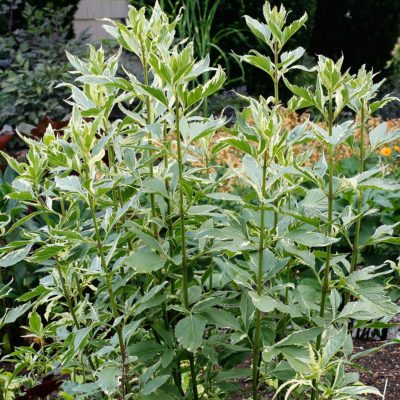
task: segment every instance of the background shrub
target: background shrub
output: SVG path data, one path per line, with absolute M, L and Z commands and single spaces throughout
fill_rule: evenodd
M 51 2 L 44 8 L 37 4 L 34 7 L 27 1 L 21 12 L 19 6 L 14 10 L 15 19 L 12 26 L 12 32 L 1 34 L 0 42 L 0 126 L 6 124 L 15 126 L 21 123 L 37 124 L 44 116 L 48 115 L 55 119 L 62 118 L 68 113 L 69 107 L 64 101 L 68 96 L 68 91 L 64 89 L 55 91 L 55 86 L 61 82 L 69 80 L 67 59 L 65 55 L 65 50 L 81 54 L 84 48 L 81 44 L 81 37 L 77 40 L 71 38 L 72 13 L 75 8 L 71 5 L 63 8 L 59 3 L 56 8 Z M 3 19 L 8 15 L 3 13 Z M 3 29 L 8 25 L 4 24 Z

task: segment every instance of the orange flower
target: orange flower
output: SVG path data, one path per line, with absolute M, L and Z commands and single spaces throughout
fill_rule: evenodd
M 392 149 L 389 147 L 384 147 L 380 150 L 380 154 L 386 157 L 389 157 L 392 153 Z
M 395 144 L 394 149 L 396 152 L 400 152 L 400 146 L 396 145 Z

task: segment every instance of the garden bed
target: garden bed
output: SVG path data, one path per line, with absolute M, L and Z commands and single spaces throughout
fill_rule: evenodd
M 360 359 L 359 363 L 365 370 L 360 372 L 360 380 L 364 383 L 375 387 L 377 387 L 383 394 L 387 380 L 387 386 L 385 400 L 400 400 L 400 344 L 396 344 L 384 348 L 375 353 L 373 353 Z M 385 342 L 379 342 L 371 340 L 364 341 L 362 340 L 355 340 L 354 345 L 355 351 L 359 352 L 382 345 Z M 372 400 L 380 399 L 380 397 L 371 395 L 368 398 Z
M 360 380 L 365 384 L 378 388 L 383 394 L 386 386 L 385 400 L 400 400 L 400 344 L 393 344 L 359 359 L 357 364 L 362 368 L 358 370 L 360 376 Z M 354 344 L 354 352 L 357 353 L 370 349 L 384 345 L 386 341 L 366 340 L 355 339 Z M 251 394 L 251 381 L 243 381 L 241 384 L 242 388 L 241 392 L 231 395 L 230 400 L 247 400 Z M 264 399 L 274 398 L 272 393 L 263 393 Z M 365 397 L 371 400 L 381 399 L 379 396 L 372 395 Z M 249 359 L 242 367 L 251 367 L 251 360 Z

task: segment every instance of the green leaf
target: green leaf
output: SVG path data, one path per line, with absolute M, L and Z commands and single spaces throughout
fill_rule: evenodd
M 154 392 L 164 384 L 167 382 L 170 376 L 168 375 L 160 375 L 162 376 L 158 376 L 155 378 L 150 380 L 146 383 L 141 391 L 142 394 L 146 396 L 151 394 Z
M 148 273 L 159 270 L 163 268 L 165 264 L 165 260 L 163 259 L 157 254 L 150 249 L 146 247 L 142 247 L 132 254 L 125 259 L 125 263 L 129 268 L 133 268 L 137 274 Z
M 41 319 L 39 315 L 36 311 L 33 311 L 30 316 L 29 319 L 29 326 L 32 332 L 37 333 L 35 334 L 41 335 L 41 334 L 43 330 L 43 325 Z
M 242 57 L 241 56 L 241 60 L 262 70 L 268 74 L 270 76 L 274 78 L 274 76 L 275 70 L 274 65 L 270 57 L 265 56 L 256 51 L 253 51 L 255 55 L 246 55 Z
M 291 84 L 290 83 L 287 79 L 283 78 L 284 81 L 287 87 L 297 96 L 302 100 L 302 102 L 298 104 L 296 108 L 303 108 L 311 106 L 315 106 L 320 111 L 322 111 L 320 106 L 315 100 L 313 95 L 309 89 L 299 86 Z
M 34 298 L 37 297 L 41 296 L 42 294 L 46 294 L 51 292 L 51 290 L 42 285 L 39 285 L 35 288 L 25 293 L 19 297 L 18 298 L 19 301 L 24 302 L 25 302 Z
M 219 65 L 217 69 L 217 70 L 213 77 L 209 80 L 206 83 L 203 87 L 202 95 L 202 99 L 210 96 L 218 91 L 223 85 L 226 79 L 226 75 L 225 73 Z
M 399 312 L 399 307 L 390 301 L 390 298 L 386 295 L 382 286 L 373 282 L 365 281 L 367 282 L 360 282 L 357 287 L 353 289 L 353 293 L 361 299 L 359 301 L 347 303 L 339 315 L 337 319 L 346 318 L 346 319 L 350 318 L 358 320 L 368 320 L 377 319 L 388 316 L 393 316 Z
M 150 360 L 157 355 L 162 352 L 163 346 L 158 343 L 143 340 L 143 341 L 135 343 L 129 347 L 129 354 L 133 354 L 133 355 L 137 356 L 140 362 L 146 362 Z
M 253 150 L 252 146 L 248 143 L 248 141 L 235 138 L 225 138 L 220 140 L 220 143 L 225 143 L 234 147 L 248 155 L 252 156 L 253 154 Z
M 373 150 L 380 146 L 391 142 L 400 138 L 400 131 L 399 129 L 388 132 L 388 126 L 386 122 L 380 124 L 369 133 L 370 144 Z
M 246 331 L 247 330 L 248 330 L 255 309 L 251 299 L 248 293 L 249 292 L 243 292 L 240 303 L 240 309 L 243 322 Z
M 298 47 L 297 49 L 287 52 L 282 53 L 280 57 L 281 61 L 281 65 L 286 67 L 287 68 L 295 62 L 299 60 L 304 54 L 305 53 L 305 49 L 301 47 Z
M 249 292 L 249 295 L 251 298 L 254 306 L 259 310 L 266 313 L 270 312 L 275 309 L 276 305 L 277 307 L 277 302 L 271 297 L 265 295 L 261 296 L 254 292 Z
M 7 234 L 9 235 L 16 229 L 24 224 L 31 219 L 35 217 L 41 213 L 40 211 L 36 211 L 28 214 L 14 223 L 11 227 L 11 228 L 7 230 Z
M 225 382 L 233 380 L 241 379 L 250 377 L 252 373 L 252 369 L 248 368 L 234 368 L 227 371 L 221 371 L 216 375 L 215 380 L 217 382 Z
M 29 302 L 22 305 L 9 309 L 7 309 L 5 313 L 1 319 L 0 320 L 0 327 L 4 326 L 6 324 L 10 324 L 14 323 L 17 319 L 23 315 L 29 310 L 31 306 L 31 302 Z
M 287 42 L 302 26 L 304 26 L 308 18 L 307 13 L 305 13 L 300 19 L 296 20 L 291 24 L 283 29 L 283 44 Z
M 76 176 L 70 176 L 62 178 L 60 178 L 56 176 L 55 178 L 55 182 L 56 186 L 57 187 L 61 190 L 67 192 L 79 193 L 80 194 L 84 193 L 80 182 L 78 177 Z
M 216 206 L 210 205 L 196 205 L 198 206 L 193 206 L 188 209 L 187 214 L 190 215 L 198 215 L 205 216 L 209 215 L 211 216 L 215 214 L 212 212 L 216 210 Z
M 298 229 L 289 232 L 287 237 L 297 243 L 309 247 L 322 247 L 330 245 L 330 244 L 338 242 L 341 238 L 332 238 L 318 232 L 307 231 L 303 229 Z
M 322 333 L 323 329 L 322 327 L 317 327 L 308 329 L 296 331 L 292 333 L 282 340 L 272 346 L 276 347 L 292 345 L 302 345 L 310 342 L 315 339 Z
M 2 151 L 0 151 L 0 154 L 6 159 L 8 166 L 9 166 L 20 175 L 23 174 L 24 170 L 24 166 L 25 164 L 19 162 L 12 157 L 6 153 Z
M 4 255 L 0 260 L 0 267 L 8 267 L 16 264 L 21 261 L 25 259 L 29 253 L 33 245 L 34 244 L 30 243 L 23 248 L 16 250 Z
M 160 194 L 166 197 L 168 197 L 168 193 L 166 189 L 165 182 L 164 182 L 160 179 L 153 177 L 149 178 L 147 178 L 142 182 L 143 188 L 147 191 L 151 193 L 155 193 Z
M 201 138 L 209 135 L 213 133 L 218 129 L 222 127 L 225 121 L 221 119 L 222 120 L 215 120 L 211 119 L 207 121 L 197 122 L 193 122 L 189 124 L 189 144 Z
M 40 263 L 46 261 L 51 258 L 52 258 L 58 254 L 59 252 L 65 248 L 65 245 L 49 244 L 51 245 L 46 245 L 40 248 L 36 251 L 29 257 L 29 261 L 36 263 Z
M 360 182 L 357 186 L 360 188 L 364 188 L 364 189 L 368 188 L 382 190 L 391 191 L 395 191 L 400 190 L 400 184 L 396 182 L 381 178 L 369 178 L 371 179 L 366 179 Z
M 146 233 L 142 231 L 141 227 L 137 224 L 131 221 L 126 221 L 125 226 L 129 227 L 131 231 L 135 233 L 137 237 L 141 239 L 145 245 L 146 245 L 150 248 L 161 254 L 165 254 L 165 252 L 158 240 Z
M 246 15 L 245 18 L 246 23 L 254 35 L 256 36 L 265 43 L 268 43 L 270 39 L 271 35 L 271 31 L 267 25 L 259 22 L 258 20 L 254 19 L 249 16 Z
M 88 110 L 96 108 L 96 104 L 91 100 L 88 98 L 86 94 L 75 86 L 73 85 L 68 85 L 71 89 L 72 93 L 72 97 L 74 101 L 78 106 L 84 110 Z
M 12 280 L 7 284 L 3 284 L 3 286 L 0 285 L 0 300 L 3 299 L 10 297 L 12 296 L 10 295 L 13 290 L 11 286 L 12 282 Z
M 208 197 L 212 199 L 217 200 L 230 201 L 241 202 L 241 197 L 227 192 L 217 192 L 213 193 L 207 194 L 207 198 Z
M 75 351 L 80 350 L 82 350 L 86 344 L 88 340 L 91 329 L 91 327 L 86 327 L 80 329 L 75 332 L 74 339 L 74 349 Z
M 138 86 L 142 89 L 142 93 L 155 99 L 167 107 L 168 107 L 168 100 L 162 90 L 151 86 L 148 86 L 141 84 Z
M 209 323 L 221 328 L 228 328 L 236 330 L 240 330 L 240 325 L 233 314 L 227 311 L 220 309 L 214 308 L 210 308 L 210 310 L 201 313 L 207 321 Z
M 205 320 L 195 315 L 191 314 L 178 322 L 175 328 L 175 335 L 180 345 L 184 348 L 190 351 L 196 351 L 201 345 L 206 324 Z
M 289 381 L 289 380 L 294 378 L 295 376 L 295 372 L 294 370 L 287 361 L 280 361 L 276 368 L 271 371 L 271 375 L 278 379 L 282 380 L 283 381 Z
M 122 374 L 120 366 L 107 366 L 100 370 L 97 374 L 98 379 L 98 383 L 103 392 L 108 395 L 112 395 L 117 389 L 120 385 L 121 374 Z
M 242 160 L 243 166 L 244 171 L 246 174 L 250 179 L 257 191 L 260 191 L 262 184 L 262 170 L 257 162 L 254 158 L 249 156 L 246 154 L 243 158 Z
M 353 121 L 349 120 L 351 121 L 346 121 L 341 124 L 334 126 L 332 130 L 332 136 L 323 128 L 316 124 L 311 124 L 318 138 L 322 141 L 327 145 L 331 145 L 336 146 L 343 143 L 353 134 L 354 130 L 354 126 Z
M 330 335 L 327 342 L 323 347 L 323 351 L 322 356 L 324 363 L 327 364 L 342 348 L 347 338 L 348 333 L 347 330 L 347 325 L 344 325 L 339 331 L 335 329 L 331 330 Z

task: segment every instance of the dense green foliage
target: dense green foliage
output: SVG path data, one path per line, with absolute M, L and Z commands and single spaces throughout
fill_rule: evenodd
M 58 0 L 54 1 L 50 0 L 3 0 L 0 5 L 0 36 L 14 32 L 15 30 L 24 29 L 26 26 L 26 10 L 29 9 L 41 10 L 46 9 L 54 11 L 52 12 L 62 11 L 63 15 L 62 24 L 68 27 L 69 32 L 72 37 L 72 26 L 71 22 L 74 14 L 77 8 L 78 0 Z
M 343 54 L 345 58 L 345 66 L 356 70 L 365 64 L 370 68 L 376 70 L 383 70 L 386 64 L 391 58 L 391 53 L 400 34 L 400 2 L 396 0 L 345 0 L 341 1 L 333 0 L 320 1 L 312 0 L 285 0 L 281 2 L 275 0 L 270 3 L 276 5 L 282 4 L 288 9 L 292 10 L 288 20 L 296 20 L 306 11 L 308 15 L 307 28 L 291 39 L 293 46 L 301 46 L 305 48 L 310 58 L 321 53 L 335 59 Z M 232 0 L 212 2 L 216 7 L 215 15 L 212 19 L 213 25 L 211 32 L 211 38 L 217 37 L 218 46 L 227 54 L 231 53 L 242 54 L 248 51 L 251 39 L 243 28 L 242 15 L 249 15 L 256 18 L 263 4 L 263 0 Z M 250 93 L 268 93 L 273 88 L 256 74 L 252 74 L 250 69 L 246 68 L 246 85 Z M 190 0 L 163 0 L 163 6 L 167 12 L 173 15 L 182 7 L 190 8 L 192 4 L 199 4 L 203 13 L 207 13 L 205 7 L 206 1 Z M 237 84 L 237 79 L 243 76 L 243 72 L 236 64 L 230 60 L 231 75 L 230 79 Z M 134 4 L 150 5 L 152 2 L 144 0 L 130 0 Z M 262 42 L 253 42 L 252 48 L 260 51 L 262 47 Z M 220 52 L 215 49 L 211 49 L 211 60 L 217 58 Z M 224 36 L 220 37 L 219 32 L 228 30 Z M 189 32 L 186 32 L 193 39 L 197 38 Z
M 67 53 L 76 79 L 70 86 L 73 112 L 68 126 L 61 135 L 49 127 L 41 141 L 24 138 L 29 148 L 26 160 L 20 162 L 2 153 L 16 176 L 4 200 L 17 202 L 23 217 L 16 220 L 1 214 L 1 228 L 7 238 L 11 233 L 18 235 L 0 249 L 0 268 L 5 271 L 23 261 L 37 266 L 42 278 L 34 289 L 19 296 L 0 320 L 0 329 L 25 319 L 24 333 L 34 343 L 17 347 L 2 359 L 15 365 L 14 372 L 1 372 L 0 385 L 2 396 L 10 399 L 19 394 L 22 383 L 31 388 L 45 376 L 57 370 L 64 381 L 60 397 L 68 399 L 226 399 L 239 388 L 238 379 L 250 380 L 253 400 L 261 399 L 265 392 L 290 400 L 358 400 L 380 391 L 360 383 L 358 373 L 345 370 L 363 355 L 353 353 L 351 331 L 358 327 L 386 327 L 397 312 L 399 265 L 393 262 L 357 268 L 363 250 L 383 243 L 400 245 L 397 223 L 379 225 L 369 237 L 359 235 L 366 217 L 379 213 L 368 206 L 370 190 L 384 194 L 399 193 L 400 186 L 388 178 L 384 163 L 373 162 L 377 148 L 400 137 L 400 130 L 388 131 L 386 123 L 370 131 L 367 127 L 368 119 L 395 97 L 376 97 L 381 83 L 374 83 L 374 74 L 362 68 L 356 75 L 343 70 L 343 57 L 337 61 L 321 56 L 310 71 L 315 81 L 312 88 L 294 85 L 289 74 L 306 68 L 299 65 L 305 50 L 290 39 L 305 26 L 307 14 L 289 22 L 286 8 L 264 3 L 262 21 L 246 15 L 245 22 L 255 38 L 264 44 L 262 52 L 252 51 L 240 59 L 272 82 L 273 92 L 268 98 L 241 96 L 248 106 L 236 114 L 236 122 L 215 142 L 212 137 L 227 123 L 222 117 L 203 117 L 199 111 L 206 99 L 223 88 L 227 76 L 221 67 L 210 67 L 210 57 L 196 58 L 193 42 L 175 40 L 179 17 L 171 21 L 157 3 L 151 11 L 131 7 L 126 24 L 115 22 L 104 28 L 121 44 L 121 51 L 107 59 L 102 48 L 91 47 L 88 60 Z M 359 161 L 351 176 L 344 176 L 334 164 L 334 152 L 345 144 Z M 308 120 L 290 131 L 283 122 L 290 112 L 313 107 L 326 128 Z M 143 65 L 143 82 L 126 69 L 123 78 L 117 74 L 122 50 L 135 54 Z M 216 156 L 230 145 L 243 153 L 240 167 L 226 167 L 216 162 Z M 295 149 L 306 142 L 322 145 L 318 162 L 309 165 L 311 150 L 299 154 Z M 218 190 L 233 177 L 248 189 L 243 196 Z M 0 297 L 6 302 L 15 296 L 12 280 L 3 280 Z M 294 95 L 287 104 L 283 104 L 280 92 L 282 84 Z M 124 117 L 113 121 L 109 115 L 118 108 Z M 344 241 L 351 247 L 351 254 L 339 251 Z M 350 110 L 356 118 L 344 121 L 342 115 Z M 243 367 L 243 361 L 252 358 L 252 368 Z
M 67 90 L 54 88 L 62 81 L 68 81 L 70 78 L 65 50 L 72 51 L 79 54 L 83 54 L 82 37 L 78 40 L 70 39 L 70 31 L 71 23 L 66 24 L 65 19 L 72 7 L 56 9 L 50 7 L 41 9 L 31 6 L 27 3 L 22 14 L 23 29 L 13 28 L 12 32 L 0 36 L 0 59 L 4 65 L 0 69 L 0 126 L 7 124 L 14 127 L 21 123 L 36 124 L 47 115 L 55 119 L 63 118 L 71 109 L 64 101 L 68 94 Z

